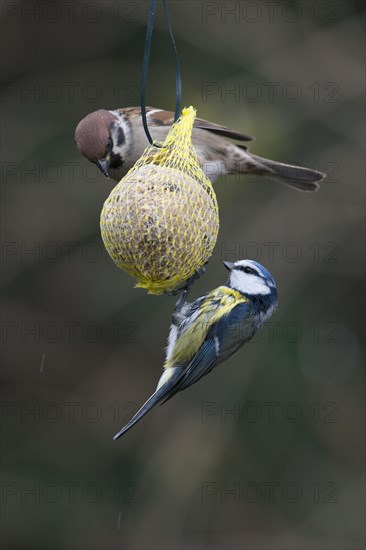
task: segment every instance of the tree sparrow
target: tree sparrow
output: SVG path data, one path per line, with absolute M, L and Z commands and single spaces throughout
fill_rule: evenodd
M 207 177 L 213 182 L 220 176 L 233 173 L 268 175 L 280 182 L 302 191 L 316 191 L 325 174 L 316 170 L 290 165 L 266 159 L 253 155 L 243 143 L 254 139 L 254 138 L 235 130 L 197 118 L 192 133 L 192 141 L 197 153 L 199 161 Z M 79 151 L 88 159 L 99 167 L 105 176 L 119 181 L 135 163 L 149 144 L 142 124 L 141 109 L 137 107 L 129 107 L 109 111 L 101 109 L 91 113 L 81 120 L 75 131 L 75 138 Z M 174 114 L 168 111 L 147 107 L 147 119 L 149 130 L 154 141 L 163 142 L 174 121 Z M 241 143 L 234 143 L 229 140 L 236 140 Z

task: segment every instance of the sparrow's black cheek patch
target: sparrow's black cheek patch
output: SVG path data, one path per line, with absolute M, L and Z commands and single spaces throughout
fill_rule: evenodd
M 112 168 L 117 169 L 123 166 L 123 161 L 120 155 L 118 154 L 111 156 L 109 165 L 111 169 Z
M 119 126 L 117 129 L 116 144 L 117 146 L 121 146 L 125 141 L 125 136 L 122 128 Z

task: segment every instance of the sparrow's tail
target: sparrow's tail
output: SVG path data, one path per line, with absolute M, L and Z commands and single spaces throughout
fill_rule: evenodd
M 245 158 L 244 162 L 239 162 L 239 167 L 238 172 L 264 175 L 268 175 L 275 180 L 285 184 L 298 190 L 308 192 L 317 191 L 319 187 L 319 183 L 326 177 L 326 174 L 316 170 L 282 163 L 267 159 L 245 152 Z
M 177 368 L 172 367 L 164 371 L 156 390 L 132 418 L 113 438 L 114 440 L 118 439 L 129 430 L 158 403 L 168 398 L 175 393 L 174 387 L 180 378 L 182 373 L 182 368 L 176 367 Z

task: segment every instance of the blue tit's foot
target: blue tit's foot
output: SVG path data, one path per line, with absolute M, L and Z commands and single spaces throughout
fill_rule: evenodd
M 178 288 L 171 291 L 165 291 L 165 294 L 171 296 L 176 296 L 182 293 L 182 295 L 179 301 L 179 303 L 184 296 L 184 301 L 185 301 L 195 281 L 199 279 L 204 273 L 205 275 L 206 270 L 204 266 L 202 266 L 194 272 L 194 274 L 185 282 L 184 286 Z
M 206 271 L 204 267 L 202 267 L 194 273 L 186 282 L 185 286 L 177 290 L 182 293 L 175 306 L 175 309 L 172 318 L 172 323 L 178 326 L 181 319 L 180 315 L 184 307 L 187 303 L 187 298 L 190 291 L 195 281 L 203 275 Z
M 201 276 L 205 274 L 206 270 L 204 266 L 203 266 L 198 269 L 195 272 L 186 282 L 183 288 L 183 293 L 186 293 L 186 297 L 188 295 L 195 281 L 199 279 Z

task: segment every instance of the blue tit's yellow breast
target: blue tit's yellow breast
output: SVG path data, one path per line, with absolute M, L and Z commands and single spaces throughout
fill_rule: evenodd
M 240 293 L 226 286 L 222 286 L 215 289 L 208 294 L 198 310 L 192 316 L 192 322 L 189 324 L 178 338 L 175 344 L 174 349 L 169 359 L 164 366 L 164 368 L 169 368 L 175 365 L 179 364 L 183 365 L 189 362 L 197 352 L 205 340 L 208 333 L 212 326 L 231 311 L 234 307 L 241 303 L 245 303 L 249 300 Z

